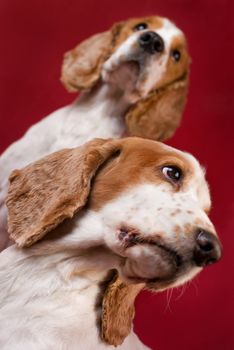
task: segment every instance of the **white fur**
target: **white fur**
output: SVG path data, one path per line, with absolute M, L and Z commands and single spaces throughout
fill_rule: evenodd
M 96 299 L 99 292 L 98 283 L 106 276 L 106 271 L 102 266 L 98 268 L 98 260 L 105 261 L 104 252 L 97 253 L 93 256 L 79 256 L 77 252 L 77 257 L 73 258 L 69 254 L 61 253 L 46 256 L 42 254 L 37 257 L 33 255 L 33 250 L 26 253 L 22 253 L 13 245 L 0 254 L 1 303 L 0 324 L 0 350 L 46 350 L 50 349 L 63 350 L 75 350 L 79 349 L 92 350 L 116 349 L 114 346 L 110 346 L 101 341 L 98 332 L 96 315 L 94 311 Z M 149 349 L 143 345 L 135 334 L 132 332 L 118 349 L 123 350 L 137 349 L 143 350 Z M 69 276 L 72 264 L 75 265 L 76 276 Z
M 200 218 L 201 226 L 215 233 L 212 224 L 204 211 L 210 201 L 208 188 L 202 171 L 198 163 L 191 155 L 177 151 L 186 158 L 190 165 L 191 176 L 181 191 L 173 192 L 171 184 L 165 180 L 160 183 L 146 182 L 130 186 L 116 198 L 105 204 L 99 211 L 85 210 L 72 219 L 73 225 L 65 222 L 57 228 L 59 238 L 38 243 L 30 248 L 21 250 L 14 246 L 8 248 L 0 254 L 0 346 L 2 350 L 43 350 L 54 349 L 58 350 L 97 349 L 115 349 L 100 341 L 96 321 L 97 313 L 94 307 L 99 290 L 98 283 L 105 278 L 108 270 L 115 268 L 125 280 L 129 282 L 129 276 L 137 278 L 147 278 L 163 277 L 167 274 L 168 264 L 163 257 L 165 253 L 163 249 L 146 244 L 138 244 L 131 247 L 124 247 L 118 235 L 120 226 L 129 226 L 137 230 L 142 238 L 157 240 L 157 234 L 161 232 L 163 244 L 186 253 L 192 251 L 191 238 L 197 225 L 196 220 Z M 170 285 L 158 288 L 158 290 L 178 285 L 190 279 L 202 269 L 188 262 L 185 268 Z M 121 346 L 116 348 L 122 350 L 143 350 L 147 349 L 132 331 Z M 172 217 L 173 210 L 178 209 L 182 210 Z M 175 225 L 180 227 L 179 235 L 175 231 Z M 191 225 L 190 232 L 186 228 L 187 223 Z

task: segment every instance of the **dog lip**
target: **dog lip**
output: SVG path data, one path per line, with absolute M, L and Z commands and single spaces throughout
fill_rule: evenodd
M 167 282 L 171 279 L 167 277 L 165 278 L 154 277 L 152 278 L 147 278 L 136 276 L 132 276 L 128 275 L 124 277 L 128 278 L 126 279 L 132 283 L 136 284 L 143 283 L 147 285 L 151 285 L 151 284 Z
M 154 283 L 162 281 L 164 281 L 164 279 L 161 279 L 157 277 L 150 278 L 146 278 L 137 276 L 126 276 L 128 280 L 129 280 L 134 283 Z
M 143 283 L 148 283 L 149 281 L 149 279 L 141 277 L 135 276 L 126 276 L 127 280 L 132 281 L 130 282 L 136 284 Z
M 162 249 L 168 253 L 173 258 L 175 262 L 177 267 L 181 266 L 182 262 L 182 258 L 180 254 L 175 250 L 168 246 L 160 243 L 154 240 L 150 239 L 145 239 L 147 240 L 143 240 L 143 243 L 147 243 L 148 244 L 157 246 L 157 247 Z
M 139 243 L 139 239 L 138 236 L 140 235 L 139 231 L 133 228 L 129 228 L 123 227 L 119 229 L 118 236 L 119 240 L 123 243 L 125 248 L 128 248 L 133 246 Z
M 142 238 L 141 235 L 140 231 L 134 228 L 122 227 L 119 230 L 119 235 L 118 233 L 119 240 L 123 242 L 125 246 L 125 248 L 130 248 L 135 245 L 138 244 L 146 244 L 150 245 L 155 246 L 165 251 L 172 257 L 175 262 L 177 268 L 178 268 L 182 265 L 183 260 L 180 254 L 175 250 L 167 245 L 152 239 Z

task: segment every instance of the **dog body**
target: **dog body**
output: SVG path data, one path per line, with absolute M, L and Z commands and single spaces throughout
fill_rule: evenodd
M 95 137 L 108 138 L 118 138 L 128 134 L 160 140 L 170 137 L 180 122 L 181 115 L 184 107 L 187 88 L 189 59 L 184 34 L 172 23 L 166 19 L 158 17 L 136 19 L 118 23 L 109 31 L 93 36 L 65 55 L 62 73 L 62 81 L 69 91 L 82 91 L 81 96 L 71 105 L 60 109 L 30 128 L 26 134 L 18 141 L 14 143 L 1 155 L 0 163 L 0 249 L 6 245 L 8 240 L 6 225 L 6 208 L 4 203 L 8 186 L 8 176 L 13 169 L 22 167 L 52 152 L 68 147 L 76 147 Z
M 115 345 L 119 349 L 147 349 L 139 340 L 132 330 L 133 304 L 137 293 L 144 288 L 159 291 L 179 285 L 194 277 L 205 266 L 218 260 L 221 254 L 221 248 L 213 226 L 207 215 L 210 208 L 210 197 L 203 171 L 197 161 L 190 155 L 156 142 L 135 138 L 118 140 L 95 140 L 78 148 L 59 151 L 21 170 L 14 171 L 11 176 L 7 204 L 9 212 L 9 229 L 11 236 L 22 249 L 15 245 L 0 253 L 1 310 L 0 315 L 0 345 L 3 350 L 40 349 L 112 349 Z M 99 283 L 107 280 L 108 271 L 115 269 L 123 282 L 117 289 L 114 285 L 104 290 Z

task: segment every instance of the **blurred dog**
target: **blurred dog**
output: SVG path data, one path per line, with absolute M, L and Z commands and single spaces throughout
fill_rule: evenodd
M 123 350 L 147 350 L 131 329 L 134 312 L 134 299 L 141 289 L 146 288 L 158 291 L 177 286 L 191 279 L 206 266 L 217 261 L 221 255 L 221 247 L 213 225 L 208 217 L 210 206 L 210 196 L 203 170 L 193 156 L 157 142 L 140 138 L 128 138 L 117 140 L 94 140 L 80 147 L 58 151 L 20 170 L 15 170 L 11 175 L 7 204 L 9 211 L 9 230 L 13 238 L 22 249 L 14 245 L 0 253 L 0 294 L 1 298 L 0 323 L 0 350 L 50 349 L 63 350 L 113 349 L 113 345 Z M 109 271 L 114 269 L 118 272 L 118 280 Z
M 8 186 L 8 176 L 13 169 L 22 167 L 35 160 L 47 154 L 66 147 L 78 146 L 95 137 L 107 138 L 112 137 L 116 138 L 128 134 L 159 140 L 164 140 L 172 135 L 179 123 L 185 103 L 188 82 L 189 60 L 185 36 L 175 25 L 166 18 L 154 17 L 127 20 L 114 25 L 110 30 L 87 39 L 65 55 L 62 71 L 62 81 L 69 91 L 82 91 L 81 95 L 75 103 L 60 109 L 30 128 L 26 134 L 18 141 L 13 144 L 1 155 L 0 163 L 0 250 L 9 242 L 6 227 L 6 209 L 4 202 Z

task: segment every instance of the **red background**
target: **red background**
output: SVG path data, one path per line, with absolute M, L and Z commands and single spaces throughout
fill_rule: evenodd
M 209 267 L 193 282 L 188 286 L 181 297 L 182 290 L 174 291 L 172 295 L 164 293 L 156 295 L 145 293 L 137 300 L 136 329 L 143 341 L 154 349 L 165 350 L 177 349 L 184 350 L 234 350 L 234 293 L 233 268 L 234 218 L 233 153 L 234 101 L 232 79 L 233 71 L 233 8 L 231 0 L 167 0 L 117 1 L 99 0 L 0 0 L 0 36 L 1 40 L 0 69 L 0 116 L 1 120 L 0 141 L 0 151 L 20 136 L 31 125 L 50 112 L 72 101 L 75 96 L 68 94 L 59 82 L 60 68 L 63 53 L 81 40 L 97 32 L 107 29 L 113 22 L 130 17 L 157 14 L 171 18 L 184 30 L 188 38 L 192 59 L 190 91 L 186 110 L 182 125 L 170 143 L 179 148 L 192 152 L 207 168 L 207 177 L 210 183 L 213 200 L 213 208 L 211 216 L 217 228 L 224 246 L 224 256 L 219 264 Z

